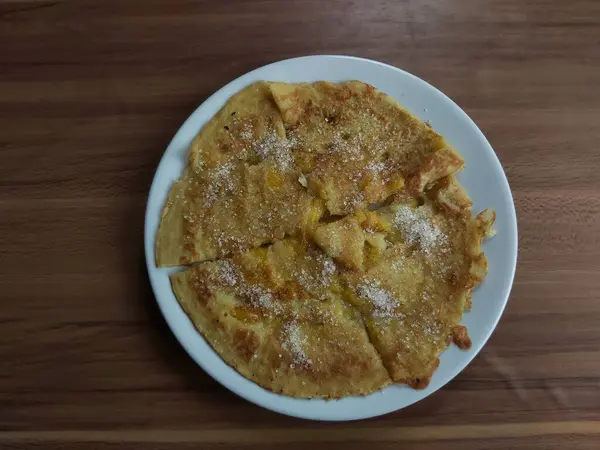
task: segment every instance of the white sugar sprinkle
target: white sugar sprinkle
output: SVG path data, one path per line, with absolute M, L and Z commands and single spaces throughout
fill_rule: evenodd
M 312 360 L 307 356 L 304 349 L 308 343 L 306 337 L 303 335 L 299 326 L 296 322 L 291 322 L 286 324 L 282 328 L 282 336 L 283 338 L 282 347 L 290 353 L 293 361 L 290 367 L 293 368 L 297 365 L 304 366 L 309 366 L 312 364 Z
M 425 254 L 430 255 L 435 249 L 440 247 L 447 242 L 447 238 L 443 232 L 432 222 L 432 218 L 421 208 L 414 209 L 407 205 L 400 205 L 396 211 L 393 220 L 394 225 L 402 231 L 405 239 L 408 244 L 419 244 L 421 249 Z
M 319 269 L 315 268 L 317 270 L 308 270 L 302 266 L 300 266 L 296 269 L 295 274 L 296 281 L 301 285 L 303 289 L 312 295 L 320 298 L 322 295 L 323 289 L 328 287 L 331 282 L 331 277 L 336 272 L 337 267 L 333 260 L 320 254 L 318 254 L 313 257 L 320 266 L 320 274 L 318 271 Z M 310 265 L 313 261 L 311 257 L 307 257 L 307 261 Z
M 232 260 L 222 260 L 219 269 L 218 276 L 218 281 L 223 285 L 232 287 L 236 295 L 244 297 L 249 304 L 257 308 L 262 309 L 264 313 L 270 316 L 274 315 L 276 316 L 282 314 L 284 311 L 281 304 L 276 301 L 271 291 L 267 288 L 257 284 L 249 284 L 240 270 Z
M 336 271 L 336 266 L 332 259 L 328 258 L 326 258 L 323 262 L 323 268 L 321 274 L 322 277 L 324 282 L 329 280 L 330 276 Z
M 253 131 L 251 126 L 247 123 L 245 123 L 241 130 L 239 134 L 242 139 L 247 141 L 251 141 L 253 138 Z
M 223 191 L 230 191 L 234 189 L 233 182 L 231 178 L 231 173 L 235 166 L 231 163 L 226 163 L 209 172 L 208 179 L 208 185 L 206 191 L 206 205 L 210 207 L 216 200 Z
M 399 302 L 394 297 L 392 293 L 381 287 L 377 281 L 370 280 L 366 280 L 358 286 L 357 291 L 358 295 L 369 300 L 372 304 L 374 308 L 373 316 L 385 319 L 391 319 L 395 317 L 402 316 L 402 314 L 395 312 Z
M 238 283 L 238 278 L 236 270 L 232 262 L 228 260 L 224 260 L 220 268 L 220 273 L 221 281 L 226 285 L 230 286 L 234 286 Z
M 281 170 L 289 169 L 293 162 L 293 157 L 290 150 L 298 144 L 295 138 L 280 138 L 271 132 L 265 136 L 263 140 L 254 142 L 253 147 L 260 158 L 265 159 L 272 159 Z
M 401 256 L 396 259 L 393 260 L 391 264 L 393 270 L 398 271 L 403 270 L 405 261 L 404 259 L 405 258 Z
M 372 161 L 366 165 L 366 169 L 374 174 L 374 175 L 382 173 L 385 169 L 385 164 L 382 162 L 374 162 Z
M 260 286 L 256 285 L 245 285 L 243 289 L 243 293 L 249 298 L 252 303 L 266 310 L 275 314 L 279 314 L 281 311 L 281 306 L 277 303 L 273 301 L 273 297 L 271 293 L 267 290 Z

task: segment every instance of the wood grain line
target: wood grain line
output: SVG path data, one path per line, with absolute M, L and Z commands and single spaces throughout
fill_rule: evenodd
M 268 443 L 311 442 L 315 441 L 330 442 L 357 441 L 374 442 L 436 440 L 502 438 L 522 438 L 534 436 L 569 435 L 600 435 L 600 422 L 589 421 L 579 422 L 547 422 L 508 424 L 411 427 L 363 428 L 359 429 L 346 427 L 340 428 L 266 429 L 188 430 L 123 430 L 113 431 L 77 430 L 20 432 L 0 432 L 0 441 L 5 443 L 24 441 L 80 442 L 179 443 L 183 442 L 206 443 L 242 443 L 251 444 Z

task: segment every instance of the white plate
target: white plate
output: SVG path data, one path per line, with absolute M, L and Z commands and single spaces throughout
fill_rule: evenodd
M 211 376 L 236 394 L 263 407 L 292 416 L 322 420 L 349 420 L 372 417 L 401 409 L 430 395 L 455 377 L 478 353 L 493 331 L 507 302 L 515 271 L 517 252 L 517 226 L 514 206 L 509 186 L 502 168 L 492 148 L 476 125 L 460 108 L 441 92 L 422 80 L 397 68 L 377 62 L 353 57 L 320 55 L 289 59 L 261 67 L 231 82 L 210 97 L 192 114 L 178 131 L 168 147 L 157 169 L 150 191 L 145 220 L 145 252 L 150 281 L 162 313 L 174 334 L 192 358 Z M 352 397 L 332 401 L 295 399 L 272 393 L 247 380 L 223 362 L 196 330 L 173 296 L 168 277 L 170 269 L 159 269 L 155 267 L 154 247 L 161 211 L 171 185 L 182 173 L 192 139 L 202 127 L 227 101 L 231 96 L 247 85 L 260 80 L 295 82 L 361 80 L 394 97 L 420 119 L 429 121 L 435 130 L 444 136 L 464 157 L 467 166 L 458 177 L 472 198 L 474 212 L 489 207 L 494 208 L 497 214 L 496 227 L 498 234 L 483 245 L 489 264 L 489 273 L 483 284 L 474 290 L 472 311 L 463 315 L 463 322 L 468 328 L 474 346 L 467 352 L 451 346 L 441 356 L 441 362 L 427 389 L 418 391 L 399 385 L 390 386 L 381 391 L 365 397 Z

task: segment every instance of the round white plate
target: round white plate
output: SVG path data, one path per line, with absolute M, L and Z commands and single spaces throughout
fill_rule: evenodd
M 189 117 L 176 134 L 167 149 L 158 167 L 150 191 L 145 220 L 145 252 L 150 281 L 162 313 L 175 336 L 193 359 L 211 376 L 236 394 L 263 407 L 288 415 L 316 420 L 349 420 L 372 417 L 401 409 L 430 395 L 455 377 L 476 355 L 490 336 L 502 313 L 508 298 L 514 276 L 517 254 L 517 226 L 514 206 L 508 182 L 498 159 L 489 143 L 471 119 L 448 97 L 424 81 L 404 71 L 382 63 L 354 57 L 318 55 L 284 60 L 257 69 L 231 82 L 211 96 Z M 468 328 L 473 345 L 469 351 L 463 351 L 451 345 L 441 356 L 441 362 L 427 389 L 417 391 L 402 385 L 394 385 L 366 397 L 350 397 L 332 401 L 295 399 L 272 393 L 247 380 L 223 362 L 196 330 L 178 303 L 171 289 L 168 276 L 172 270 L 155 267 L 154 244 L 162 209 L 172 182 L 181 176 L 192 139 L 202 127 L 227 101 L 231 96 L 247 85 L 260 80 L 294 82 L 361 80 L 394 97 L 420 119 L 429 121 L 435 130 L 446 138 L 464 157 L 467 165 L 458 177 L 473 199 L 473 212 L 492 207 L 497 213 L 496 227 L 498 234 L 483 245 L 489 264 L 489 273 L 483 284 L 474 290 L 472 311 L 464 314 L 463 322 Z

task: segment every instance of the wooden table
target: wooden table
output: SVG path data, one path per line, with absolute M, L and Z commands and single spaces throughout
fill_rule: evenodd
M 490 449 L 600 448 L 600 2 L 593 0 L 562 0 L 265 1 L 72 1 L 0 0 L 0 449 L 190 449 L 194 448 L 325 449 L 338 445 L 345 448 Z M 315 53 L 352 54 L 380 60 L 408 70 L 437 86 L 466 110 L 488 137 L 506 170 L 515 197 L 520 229 L 520 252 L 516 280 L 506 313 L 485 349 L 464 372 L 442 390 L 406 410 L 358 423 L 317 423 L 285 417 L 256 407 L 225 390 L 191 361 L 166 327 L 149 287 L 142 256 L 143 213 L 150 182 L 161 155 L 180 124 L 209 94 L 246 71 L 279 59 Z

